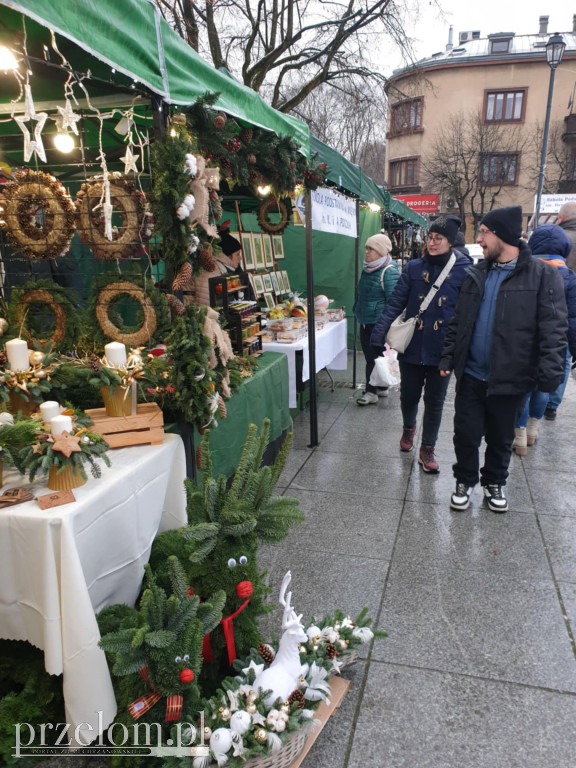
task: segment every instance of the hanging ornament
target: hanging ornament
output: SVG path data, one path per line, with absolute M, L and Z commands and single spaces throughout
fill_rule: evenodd
M 66 97 L 65 107 L 58 106 L 57 109 L 62 118 L 61 127 L 63 131 L 69 128 L 73 131 L 74 134 L 78 136 L 79 134 L 77 123 L 81 119 L 81 115 L 74 113 L 72 105 L 69 99 Z
M 104 237 L 110 241 L 114 240 L 113 239 L 112 221 L 113 207 L 111 203 L 110 192 L 110 183 L 107 172 L 105 173 L 104 188 L 103 218 L 104 224 Z
M 45 164 L 47 161 L 42 139 L 41 134 L 48 116 L 46 112 L 36 113 L 32 97 L 31 88 L 28 82 L 24 85 L 25 103 L 24 113 L 18 116 L 14 116 L 14 120 L 18 125 L 24 136 L 24 161 L 28 162 L 34 152 Z M 31 134 L 28 128 L 25 124 L 32 121 L 37 121 L 33 131 L 34 138 L 31 140 Z
M 124 171 L 125 175 L 132 171 L 138 173 L 137 163 L 140 158 L 139 154 L 135 156 L 132 151 L 131 146 L 127 146 L 125 154 L 121 159 L 124 163 L 125 167 Z
M 260 728 L 255 730 L 254 735 L 255 740 L 260 744 L 264 744 L 267 740 L 267 732 L 264 728 Z

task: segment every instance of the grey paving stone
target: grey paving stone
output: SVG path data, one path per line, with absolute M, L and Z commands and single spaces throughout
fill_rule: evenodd
M 489 579 L 482 573 L 447 567 L 444 561 L 436 568 L 424 562 L 419 568 L 411 562 L 398 562 L 394 559 L 386 589 L 379 627 L 389 633 L 390 638 L 375 641 L 373 657 L 380 660 L 481 676 L 568 691 L 576 692 L 576 661 L 566 629 L 554 583 L 550 580 L 520 579 L 493 574 Z
M 347 768 L 546 768 L 574 768 L 576 697 L 532 689 L 520 686 L 434 672 L 372 663 L 370 667 L 359 719 L 355 727 L 354 741 Z
M 558 580 L 576 583 L 576 518 L 563 517 L 541 514 L 539 518 L 544 538 L 549 554 L 555 576 Z
M 321 493 L 302 490 L 292 487 L 287 494 L 300 500 L 300 507 L 306 516 L 306 521 L 292 528 L 286 543 L 293 547 L 326 552 L 335 555 L 353 555 L 388 560 L 392 552 L 403 502 L 399 500 L 379 499 L 327 493 Z
M 552 472 L 548 470 L 532 469 L 527 474 L 527 480 L 537 508 L 543 513 L 551 515 L 564 515 L 576 517 L 576 476 L 571 472 L 562 472 L 557 468 Z
M 433 505 L 406 501 L 394 551 L 395 562 L 412 562 L 417 566 L 421 563 L 440 563 L 444 566 L 486 574 L 509 575 L 517 578 L 550 579 L 551 573 L 542 538 L 535 516 L 510 514 L 496 515 L 475 504 L 465 513 L 453 513 L 446 504 Z M 475 500 L 480 501 L 480 489 L 476 493 Z
M 358 496 L 375 496 L 379 499 L 403 499 L 411 467 L 404 464 L 400 458 L 387 458 L 385 469 L 375 461 L 367 461 L 365 456 L 324 452 L 315 452 L 291 483 L 294 487 L 308 490 L 325 491 L 335 493 L 345 493 Z
M 298 472 L 300 470 L 312 453 L 312 449 L 303 448 L 301 449 L 292 447 L 282 473 L 278 480 L 278 485 L 284 487 L 288 487 Z
M 559 588 L 566 613 L 566 617 L 570 625 L 573 636 L 576 637 L 576 584 L 571 583 L 559 582 Z

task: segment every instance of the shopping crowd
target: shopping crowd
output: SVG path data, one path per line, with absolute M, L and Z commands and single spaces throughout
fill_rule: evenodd
M 456 460 L 452 468 L 456 483 L 449 504 L 454 511 L 468 510 L 472 489 L 479 481 L 489 510 L 500 513 L 508 511 L 505 488 L 512 451 L 522 456 L 536 442 L 541 418 L 555 420 L 576 353 L 576 248 L 576 203 L 566 203 L 560 210 L 555 223 L 536 227 L 528 240 L 523 231 L 523 211 L 518 205 L 489 211 L 480 222 L 477 239 L 485 257 L 475 264 L 466 250 L 459 217 L 441 214 L 430 225 L 422 256 L 408 262 L 400 272 L 391 257 L 392 243 L 386 234 L 373 235 L 366 241 L 364 262 L 354 307 L 365 361 L 366 388 L 356 399 L 359 406 L 372 406 L 389 393 L 387 387 L 379 387 L 375 367 L 388 346 L 397 350 L 401 380 L 400 397 L 403 427 L 398 448 L 405 453 L 413 450 L 420 401 L 423 400 L 422 433 L 418 462 L 424 472 L 434 474 L 440 471 L 435 452 L 449 380 L 454 373 L 456 384 L 453 442 Z M 486 445 L 483 457 L 479 456 L 482 438 Z

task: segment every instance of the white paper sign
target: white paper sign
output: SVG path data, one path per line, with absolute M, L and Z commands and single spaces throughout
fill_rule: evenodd
M 543 194 L 541 197 L 540 213 L 545 214 L 550 213 L 558 213 L 561 206 L 568 202 L 576 202 L 576 194 Z
M 352 199 L 345 196 L 331 189 L 320 188 L 310 193 L 312 208 L 312 228 L 318 231 L 334 233 L 356 238 L 357 234 L 356 221 L 356 202 Z

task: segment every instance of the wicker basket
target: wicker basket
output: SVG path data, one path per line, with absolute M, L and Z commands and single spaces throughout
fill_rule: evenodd
M 289 768 L 298 757 L 304 748 L 309 734 L 309 728 L 303 728 L 290 734 L 287 742 L 278 752 L 247 760 L 244 764 L 244 768 Z

